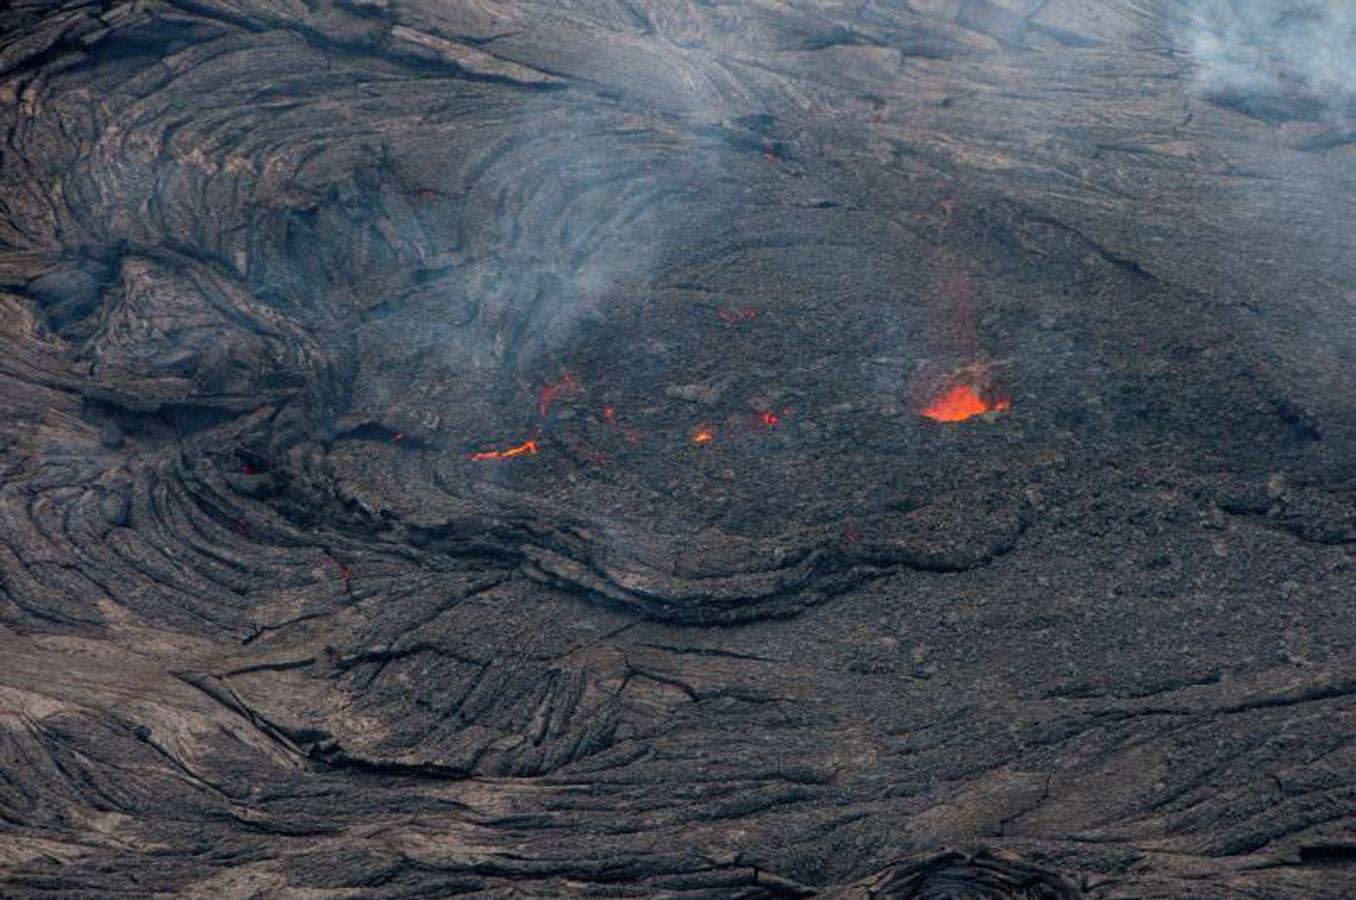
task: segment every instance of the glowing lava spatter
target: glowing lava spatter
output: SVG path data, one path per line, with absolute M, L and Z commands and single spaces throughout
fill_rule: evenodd
M 714 439 L 714 433 L 708 426 L 700 426 L 693 432 L 692 439 L 693 444 L 702 445 L 711 443 Z
M 974 389 L 967 385 L 957 385 L 952 387 L 920 411 L 923 416 L 942 422 L 959 422 L 990 411 L 1006 411 L 1011 405 L 1009 400 L 1002 398 L 989 402 L 982 398 Z
M 538 454 L 539 448 L 536 439 L 529 439 L 523 443 L 503 450 L 489 451 L 484 451 L 470 454 L 469 458 L 473 461 L 504 459 L 527 455 Z

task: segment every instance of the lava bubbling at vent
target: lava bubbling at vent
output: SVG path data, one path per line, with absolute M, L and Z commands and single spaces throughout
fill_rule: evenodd
M 942 393 L 920 411 L 921 415 L 939 422 L 959 422 L 985 413 L 1007 411 L 1011 406 L 1011 401 L 1004 396 L 986 400 L 978 390 L 966 384 L 959 384 L 951 387 Z

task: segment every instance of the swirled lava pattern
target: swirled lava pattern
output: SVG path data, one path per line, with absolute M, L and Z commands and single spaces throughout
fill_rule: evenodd
M 1201 4 L 1177 0 L 307 0 L 23 0 L 0 5 L 0 896 L 570 896 L 789 897 L 1356 896 L 1356 478 L 1356 253 L 1356 72 L 1347 4 L 1279 0 Z

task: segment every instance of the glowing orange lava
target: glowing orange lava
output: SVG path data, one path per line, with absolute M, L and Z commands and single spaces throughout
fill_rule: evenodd
M 714 439 L 714 432 L 708 427 L 704 426 L 700 426 L 693 432 L 692 440 L 694 444 L 703 445 L 711 443 Z
M 479 461 L 511 458 L 526 455 L 532 455 L 537 453 L 539 448 L 536 439 L 529 439 L 523 443 L 503 450 L 491 451 L 484 451 L 470 454 L 469 458 L 473 461 Z
M 974 389 L 967 385 L 958 385 L 952 387 L 926 407 L 921 410 L 922 415 L 940 422 L 959 422 L 990 411 L 1005 411 L 1010 408 L 1010 401 L 1002 398 L 989 402 L 983 399 Z

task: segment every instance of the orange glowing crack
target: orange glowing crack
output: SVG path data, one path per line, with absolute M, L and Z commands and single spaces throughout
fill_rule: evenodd
M 997 399 L 991 403 L 985 401 L 971 386 L 959 385 L 951 388 L 931 404 L 920 411 L 923 416 L 942 422 L 959 422 L 990 411 L 1004 411 L 1011 407 L 1008 399 Z
M 527 455 L 532 455 L 537 453 L 539 449 L 536 439 L 529 439 L 523 443 L 503 450 L 485 451 L 470 454 L 469 458 L 473 461 L 504 459 Z

